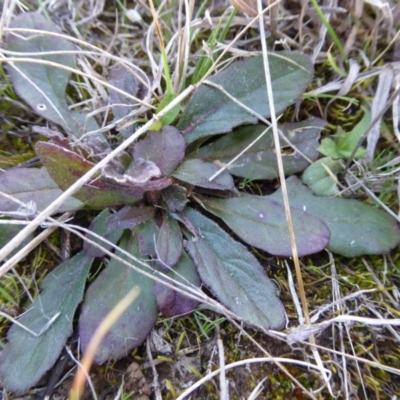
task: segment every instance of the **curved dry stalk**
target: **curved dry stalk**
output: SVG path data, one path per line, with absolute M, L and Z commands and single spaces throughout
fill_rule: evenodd
M 75 377 L 69 398 L 71 400 L 79 400 L 83 393 L 84 385 L 96 352 L 101 342 L 112 327 L 137 297 L 141 291 L 138 287 L 134 287 L 130 292 L 121 299 L 118 303 L 107 315 L 102 321 L 96 330 L 90 341 L 86 352 L 82 360 L 76 376 Z
M 277 357 L 266 357 L 264 358 L 252 358 L 239 361 L 229 364 L 225 365 L 225 371 L 249 364 L 253 364 L 273 362 L 278 362 L 283 364 L 290 363 L 297 365 L 306 367 L 312 369 L 318 370 L 320 368 L 310 363 L 294 359 L 289 359 Z M 216 376 L 221 373 L 221 369 L 217 369 L 204 377 L 187 389 L 175 400 L 182 400 L 186 398 L 198 388 L 202 385 Z M 326 374 L 331 374 L 331 371 L 325 369 Z

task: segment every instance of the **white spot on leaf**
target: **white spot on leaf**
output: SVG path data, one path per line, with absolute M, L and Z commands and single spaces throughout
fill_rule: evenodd
M 39 111 L 43 111 L 47 110 L 47 106 L 45 104 L 41 103 L 39 103 L 38 105 L 37 103 L 37 108 Z

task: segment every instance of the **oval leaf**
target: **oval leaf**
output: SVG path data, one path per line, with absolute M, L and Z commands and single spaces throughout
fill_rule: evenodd
M 196 159 L 191 160 L 186 160 L 180 164 L 178 168 L 172 173 L 172 176 L 182 181 L 202 188 L 220 190 L 228 190 L 230 191 L 234 189 L 234 182 L 232 176 L 226 172 L 221 173 L 218 177 L 211 181 L 208 179 L 221 169 L 216 164 L 204 162 Z
M 157 238 L 159 234 L 159 228 L 153 219 L 151 219 L 140 225 L 135 228 L 135 234 L 137 237 L 139 246 L 139 250 L 142 255 L 151 256 L 153 259 L 157 257 L 156 254 L 156 244 Z
M 306 210 L 308 214 L 315 216 L 324 221 L 331 233 L 328 248 L 332 251 L 347 257 L 356 257 L 362 255 L 387 253 L 400 243 L 400 230 L 398 222 L 386 212 L 356 200 L 339 198 L 319 197 L 313 195 L 310 189 L 303 185 L 297 177 L 291 177 L 286 180 L 291 207 Z M 280 190 L 267 197 L 282 203 L 282 194 Z
M 242 194 L 240 198 L 225 199 L 201 198 L 202 204 L 207 210 L 220 218 L 243 240 L 247 243 L 275 255 L 292 257 L 292 251 L 284 208 L 280 203 L 271 199 L 247 194 Z M 327 226 L 319 219 L 295 208 L 291 210 L 298 252 L 300 256 L 316 253 L 324 249 L 328 244 L 330 235 Z
M 0 224 L 0 249 L 7 245 L 9 241 L 13 239 L 24 227 L 23 225 L 6 224 L 4 219 L 2 219 L 3 224 Z M 33 240 L 35 235 L 31 234 L 15 249 L 10 254 L 13 255 L 32 240 Z M 0 214 L 1 216 L 1 211 Z
M 281 138 L 282 156 L 285 174 L 290 175 L 300 172 L 309 166 L 309 160 L 315 161 L 319 155 L 317 149 L 319 145 L 320 131 L 326 125 L 326 121 L 316 118 L 297 123 L 287 123 L 279 125 L 281 132 L 291 145 Z M 272 131 L 270 130 L 236 161 L 228 167 L 227 171 L 233 175 L 253 180 L 258 179 L 276 180 L 278 176 L 277 160 Z M 193 158 L 200 159 L 207 162 L 217 162 L 220 166 L 228 163 L 259 137 L 266 128 L 266 125 L 251 125 L 236 129 L 235 131 L 201 148 L 193 154 Z
M 165 189 L 161 192 L 163 200 L 165 201 L 168 207 L 169 211 L 174 212 L 178 212 L 183 211 L 188 201 L 187 196 L 187 190 L 185 187 L 175 184 Z
M 168 213 L 164 213 L 163 221 L 160 228 L 159 233 L 156 244 L 156 252 L 159 266 L 163 268 L 170 268 L 174 267 L 181 257 L 182 251 L 182 233 L 180 228 L 176 220 L 172 218 Z
M 10 79 L 17 94 L 23 99 L 34 109 L 36 113 L 53 122 L 60 125 L 69 133 L 79 137 L 87 130 L 91 131 L 99 128 L 94 118 L 88 118 L 73 111 L 70 111 L 67 103 L 65 93 L 70 74 L 67 70 L 50 65 L 46 65 L 47 61 L 71 68 L 75 67 L 75 57 L 72 52 L 77 49 L 72 43 L 66 40 L 51 35 L 20 32 L 15 33 L 11 32 L 7 37 L 7 44 L 8 50 L 23 53 L 38 53 L 37 56 L 29 56 L 44 63 L 16 62 L 8 68 Z M 38 13 L 31 12 L 21 14 L 12 21 L 11 28 L 20 28 L 35 29 L 62 34 L 61 30 L 51 21 Z M 56 50 L 59 54 L 52 54 L 40 55 L 41 52 L 50 52 Z
M 154 283 L 153 291 L 156 297 L 160 311 L 164 316 L 176 316 L 189 313 L 197 307 L 198 303 L 197 301 L 187 297 L 180 293 L 180 292 L 167 287 L 158 281 Z M 182 251 L 181 257 L 178 263 L 174 268 L 174 269 L 164 273 L 174 279 L 188 286 L 200 287 L 201 282 L 195 266 L 192 260 L 185 251 Z
M 132 207 L 128 206 L 123 208 L 117 212 L 109 216 L 107 220 L 107 230 L 122 229 L 132 229 L 138 225 L 145 222 L 154 217 L 154 213 L 155 211 L 154 207 L 149 206 L 139 207 Z
M 187 143 L 191 143 L 195 140 L 207 136 L 229 132 L 235 127 L 244 124 L 253 124 L 257 123 L 257 118 L 250 114 L 244 109 L 234 102 L 221 91 L 214 87 L 202 85 L 193 95 L 177 127 L 183 134 Z M 261 55 L 240 61 L 236 61 L 227 68 L 209 79 L 213 83 L 221 86 L 231 95 L 253 110 L 266 118 L 270 116 L 270 110 L 267 98 L 266 83 L 264 72 L 263 58 Z M 307 56 L 297 52 L 283 51 L 269 54 L 269 59 L 275 109 L 277 114 L 283 111 L 300 97 L 311 80 L 313 75 L 313 67 L 311 61 Z
M 127 68 L 122 65 L 112 66 L 110 73 L 109 83 L 114 86 L 142 100 L 147 97 L 149 93 L 150 83 L 148 77 L 138 68 L 131 65 Z M 134 108 L 137 104 L 133 99 L 110 88 L 108 89 L 109 95 L 109 102 L 112 107 L 115 122 L 127 116 Z M 120 132 L 124 135 L 128 135 L 132 133 L 132 127 L 127 127 Z
M 62 194 L 62 191 L 53 180 L 45 168 L 16 168 L 0 173 L 0 186 L 2 191 L 27 204 L 30 200 L 36 204 L 37 210 L 42 211 Z M 78 200 L 74 198 L 69 198 L 58 208 L 57 213 L 61 213 L 69 211 L 75 211 L 83 207 L 83 204 Z M 20 207 L 20 205 L 0 195 L 0 212 L 10 212 L 17 211 Z
M 42 162 L 54 180 L 63 191 L 67 189 L 94 166 L 94 164 L 86 160 L 76 153 L 69 150 L 53 144 L 39 141 L 36 145 L 36 150 Z M 94 176 L 93 180 L 84 185 L 74 196 L 81 201 L 86 204 L 93 207 L 104 207 L 125 204 L 130 204 L 140 199 L 143 195 L 143 190 L 127 189 L 123 190 L 118 186 L 98 176 Z
M 109 210 L 105 209 L 92 221 L 89 227 L 89 230 L 102 237 L 115 245 L 121 237 L 123 233 L 123 229 L 117 229 L 109 230 L 107 227 L 107 221 L 111 214 Z M 83 247 L 86 254 L 92 257 L 103 257 L 105 254 L 103 250 L 85 241 Z M 106 249 L 109 250 L 113 247 L 112 246 L 97 238 L 89 234 L 85 234 L 87 238 L 99 244 Z
M 187 209 L 185 216 L 199 231 L 199 236 L 186 243 L 187 250 L 197 266 L 202 281 L 207 285 L 220 301 L 246 322 L 268 329 L 280 329 L 284 327 L 286 320 L 284 307 L 277 295 L 277 289 L 275 285 L 266 275 L 262 267 L 254 256 L 241 244 L 233 239 L 215 223 L 193 209 Z
M 79 322 L 79 333 L 83 352 L 86 352 L 89 342 L 95 331 L 105 317 L 130 290 L 136 286 L 140 288 L 140 294 L 112 327 L 103 340 L 96 353 L 94 360 L 96 364 L 101 364 L 110 359 L 118 359 L 128 354 L 130 350 L 142 344 L 153 327 L 157 319 L 158 313 L 157 302 L 152 290 L 154 282 L 140 273 L 113 259 L 87 290 Z M 137 250 L 137 241 L 130 235 L 125 235 L 122 240 L 120 245 L 122 249 L 139 258 L 143 258 Z M 144 268 L 139 264 L 135 264 L 132 260 L 128 260 L 139 268 Z M 117 252 L 122 258 L 127 259 L 127 257 Z
M 19 322 L 37 334 L 42 333 L 36 337 L 14 324 L 8 332 L 8 342 L 0 355 L 0 376 L 3 386 L 8 390 L 18 394 L 26 392 L 29 388 L 37 383 L 44 373 L 50 369 L 56 361 L 73 329 L 73 318 L 77 307 L 82 299 L 86 281 L 93 258 L 81 252 L 56 268 L 44 278 L 41 285 L 42 291 L 38 298 L 33 302 L 28 311 L 19 318 Z M 56 317 L 50 326 L 49 321 L 54 317 Z
M 171 126 L 164 126 L 161 132 L 152 131 L 148 133 L 144 139 L 136 143 L 134 149 L 134 155 L 135 159 L 142 159 L 154 162 L 160 169 L 164 175 L 170 175 L 173 171 L 183 159 L 185 155 L 185 141 L 183 137 L 177 129 Z

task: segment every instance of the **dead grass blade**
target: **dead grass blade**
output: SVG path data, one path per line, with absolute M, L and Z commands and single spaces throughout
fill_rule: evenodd
M 258 15 L 257 8 L 257 0 L 250 0 L 244 1 L 246 0 L 229 0 L 232 6 L 233 6 L 239 10 L 249 15 L 250 16 L 254 17 Z
M 71 400 L 78 400 L 82 397 L 85 382 L 93 361 L 96 352 L 101 342 L 112 327 L 137 297 L 141 291 L 135 286 L 107 315 L 96 330 L 89 343 L 87 351 L 83 358 L 79 369 L 72 386 L 69 398 Z

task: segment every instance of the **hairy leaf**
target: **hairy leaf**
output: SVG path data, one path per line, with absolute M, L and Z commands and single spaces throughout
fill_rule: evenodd
M 211 181 L 208 180 L 212 175 L 219 171 L 220 167 L 212 163 L 208 163 L 195 159 L 183 161 L 172 174 L 172 176 L 184 182 L 203 188 L 221 190 L 234 190 L 234 181 L 230 174 L 226 172 L 221 173 L 218 177 Z
M 291 146 L 281 137 L 282 156 L 285 174 L 290 175 L 303 171 L 309 164 L 309 160 L 315 161 L 319 155 L 317 148 L 319 144 L 320 132 L 326 122 L 317 118 L 312 118 L 303 122 L 282 124 L 278 127 Z M 227 171 L 234 175 L 249 179 L 276 179 L 278 175 L 277 159 L 272 131 L 270 130 L 236 161 L 228 167 Z M 228 163 L 261 135 L 267 126 L 259 124 L 241 127 L 213 142 L 201 148 L 190 156 L 208 162 L 218 162 L 218 165 L 224 165 Z
M 241 244 L 233 239 L 215 223 L 193 209 L 187 209 L 184 214 L 198 230 L 199 234 L 192 240 L 187 242 L 186 247 L 197 268 L 203 282 L 217 296 L 220 301 L 246 322 L 260 326 L 267 329 L 281 329 L 286 321 L 284 308 L 277 295 L 277 289 L 273 282 L 266 276 L 262 267 L 254 256 Z
M 161 176 L 161 171 L 154 162 L 143 159 L 138 159 L 131 162 L 127 169 L 120 164 L 115 162 L 115 161 L 108 164 L 102 169 L 102 175 L 106 178 L 117 184 L 132 186 L 141 187 L 153 178 L 157 178 Z
M 111 215 L 110 211 L 106 209 L 99 213 L 89 226 L 89 230 L 109 241 L 115 245 L 121 237 L 123 233 L 123 229 L 122 228 L 110 230 L 107 227 L 107 223 L 108 219 Z M 102 257 L 105 255 L 104 251 L 97 247 L 91 244 L 84 242 L 83 248 L 87 255 L 94 257 Z M 106 249 L 109 250 L 113 247 L 91 235 L 87 234 L 87 238 L 99 244 Z
M 177 129 L 171 126 L 164 126 L 160 132 L 153 131 L 148 133 L 144 139 L 136 143 L 134 149 L 134 156 L 136 160 L 140 158 L 154 162 L 160 169 L 163 175 L 170 175 L 173 171 L 183 159 L 185 155 L 185 141 L 183 137 Z
M 174 267 L 177 263 L 181 257 L 182 249 L 182 233 L 180 228 L 176 220 L 172 218 L 168 213 L 164 213 L 162 222 L 156 244 L 156 250 L 157 258 L 159 266 L 165 269 Z
M 194 94 L 177 126 L 182 132 L 187 143 L 203 137 L 230 132 L 234 127 L 244 124 L 253 124 L 257 122 L 257 118 L 234 102 L 219 89 L 203 84 Z M 262 56 L 257 56 L 240 61 L 236 61 L 227 68 L 209 79 L 213 83 L 221 86 L 232 96 L 264 117 L 270 117 L 270 109 L 267 98 L 266 83 Z M 311 80 L 313 75 L 312 63 L 308 57 L 298 52 L 283 51 L 278 53 L 269 53 L 269 59 L 276 114 L 280 113 L 299 98 Z
M 7 44 L 8 50 L 22 53 L 20 57 L 25 57 L 24 53 L 39 53 L 35 55 L 30 55 L 31 58 L 42 61 L 42 63 L 30 62 L 16 62 L 8 68 L 10 79 L 17 94 L 22 98 L 34 109 L 36 113 L 53 122 L 60 125 L 69 133 L 80 137 L 84 132 L 99 129 L 94 117 L 88 118 L 70 110 L 66 101 L 65 94 L 70 72 L 54 65 L 46 65 L 46 61 L 70 68 L 75 67 L 75 57 L 72 52 L 76 50 L 74 45 L 66 40 L 49 35 L 21 32 L 15 33 L 11 32 L 7 38 Z M 38 13 L 28 12 L 21 14 L 12 21 L 11 28 L 25 28 L 42 30 L 61 34 L 60 29 L 48 19 Z M 39 54 L 43 52 L 55 52 L 59 54 Z
M 247 243 L 275 255 L 286 256 L 292 256 L 292 251 L 284 208 L 280 203 L 269 198 L 246 194 L 242 194 L 240 198 L 225 199 L 203 198 L 201 200 L 203 205 L 207 210 L 220 218 L 243 240 Z M 291 210 L 298 252 L 300 256 L 311 254 L 321 251 L 329 244 L 329 231 L 326 225 L 319 219 L 297 209 Z
M 92 258 L 81 252 L 56 268 L 44 278 L 41 285 L 42 291 L 38 298 L 33 302 L 28 311 L 19 318 L 20 323 L 34 332 L 41 335 L 36 337 L 16 325 L 12 326 L 8 333 L 8 342 L 0 355 L 0 377 L 4 388 L 15 393 L 24 393 L 32 386 L 36 384 L 46 371 L 50 369 L 56 361 L 73 329 L 73 319 L 77 306 L 81 302 L 87 277 L 92 262 Z
M 96 364 L 101 364 L 110 359 L 118 359 L 126 355 L 134 348 L 141 345 L 153 327 L 157 319 L 158 312 L 156 299 L 152 291 L 153 281 L 140 273 L 113 259 L 90 286 L 86 293 L 79 322 L 79 333 L 83 352 L 85 352 L 92 336 L 104 318 L 131 289 L 136 286 L 140 289 L 140 294 L 112 327 L 103 340 L 96 353 L 94 360 Z M 120 248 L 141 259 L 143 258 L 138 251 L 136 239 L 129 234 L 121 239 Z M 117 255 L 121 256 L 124 260 L 128 260 L 126 256 L 117 251 Z M 129 262 L 142 269 L 141 265 L 129 260 Z
M 145 222 L 150 219 L 153 218 L 155 210 L 154 207 L 147 206 L 137 207 L 126 206 L 117 212 L 109 216 L 107 220 L 107 230 L 122 229 L 132 229 L 136 226 L 140 224 Z
M 94 166 L 94 164 L 86 160 L 76 153 L 53 144 L 39 141 L 36 145 L 37 152 L 42 162 L 47 169 L 50 175 L 63 191 L 67 189 Z M 74 196 L 81 201 L 86 204 L 93 207 L 104 207 L 123 204 L 130 204 L 142 198 L 143 194 L 143 189 L 126 188 L 122 188 L 113 183 L 107 181 L 103 178 L 97 175 L 90 181 L 83 186 Z
M 373 207 L 356 200 L 337 198 L 317 197 L 312 194 L 311 190 L 304 186 L 298 178 L 293 176 L 287 179 L 288 192 L 291 206 L 302 210 L 324 221 L 331 233 L 328 248 L 332 251 L 347 257 L 356 257 L 361 255 L 386 253 L 400 243 L 400 232 L 399 225 L 395 219 L 382 210 Z M 267 198 L 282 202 L 282 194 L 279 190 Z
M 38 210 L 42 211 L 61 195 L 62 191 L 53 180 L 45 168 L 16 168 L 0 173 L 0 183 L 1 191 L 12 196 L 26 204 L 31 201 L 35 203 Z M 79 200 L 73 198 L 69 198 L 58 208 L 57 213 L 61 213 L 69 211 L 76 211 L 84 206 Z M 0 195 L 0 212 L 10 212 L 17 211 L 21 206 L 17 203 Z
M 198 302 L 168 287 L 157 281 L 154 284 L 153 291 L 157 299 L 160 312 L 165 316 L 175 316 L 189 313 L 197 307 Z M 164 273 L 186 286 L 200 287 L 201 282 L 195 266 L 192 260 L 185 251 L 182 251 L 181 257 L 174 269 Z

